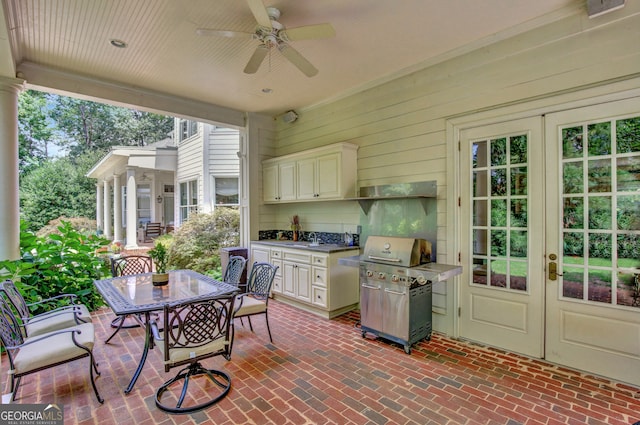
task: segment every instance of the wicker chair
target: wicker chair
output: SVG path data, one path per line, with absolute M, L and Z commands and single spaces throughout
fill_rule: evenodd
M 231 378 L 223 371 L 204 368 L 199 361 L 204 359 L 220 355 L 229 360 L 231 351 L 230 328 L 235 296 L 231 295 L 179 304 L 165 304 L 164 309 L 164 326 L 161 331 L 157 322 L 150 323 L 155 344 L 163 354 L 165 373 L 176 367 L 186 365 L 177 375 L 163 384 L 156 392 L 155 401 L 158 408 L 169 413 L 191 413 L 215 404 L 227 395 L 231 387 Z M 193 381 L 196 390 L 194 394 L 188 394 L 188 387 Z M 203 396 L 202 388 L 206 388 L 206 401 L 200 401 Z M 208 378 L 214 385 L 206 382 Z M 197 382 L 205 380 L 201 385 Z
M 148 273 L 152 272 L 153 266 L 153 262 L 150 256 L 142 255 L 128 255 L 115 258 L 111 258 L 111 272 L 114 277 Z M 125 325 L 125 322 L 129 316 L 118 316 L 112 320 L 111 325 L 115 330 L 104 343 L 108 343 L 122 328 L 134 328 L 139 326 L 138 322 Z
M 273 342 L 268 320 L 268 303 L 271 287 L 278 267 L 268 263 L 263 263 L 255 262 L 252 267 L 251 273 L 247 285 L 247 292 L 237 296 L 234 311 L 234 318 L 240 318 L 247 317 L 251 331 L 253 332 L 251 320 L 251 316 L 260 314 L 264 314 L 270 342 Z M 232 322 L 232 345 L 235 332 L 235 327 Z
M 241 282 L 242 275 L 246 266 L 247 259 L 241 256 L 230 256 L 228 264 L 224 274 L 223 281 L 233 285 L 238 286 Z
M 86 357 L 90 359 L 89 369 L 91 381 L 96 397 L 100 403 L 104 402 L 95 384 L 94 373 L 100 375 L 92 352 L 95 338 L 93 323 L 85 323 L 71 327 L 31 337 L 24 337 L 17 317 L 13 313 L 4 297 L 0 297 L 0 339 L 7 353 L 9 364 L 8 374 L 11 378 L 11 401 L 14 401 L 22 377 L 26 375 Z
M 76 325 L 91 322 L 91 316 L 86 306 L 82 304 L 76 304 L 76 294 L 65 294 L 45 299 L 36 303 L 27 304 L 25 300 L 15 285 L 11 280 L 6 280 L 0 284 L 0 293 L 14 309 L 20 322 L 25 337 L 33 337 L 50 332 Z M 51 309 L 46 312 L 35 315 L 31 314 L 29 307 L 41 305 L 45 306 L 52 302 L 56 302 L 66 299 L 69 304 L 64 306 Z

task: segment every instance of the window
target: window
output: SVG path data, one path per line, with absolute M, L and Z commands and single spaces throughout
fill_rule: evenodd
M 143 226 L 147 223 L 151 221 L 151 189 L 150 185 L 147 184 L 143 185 L 137 185 L 137 223 L 138 227 Z
M 198 187 L 197 180 L 193 180 L 189 181 L 180 183 L 180 221 L 183 222 L 188 219 L 189 215 L 197 212 L 198 198 Z
M 197 133 L 198 125 L 197 121 L 187 120 L 181 120 L 179 128 L 180 129 L 179 142 L 185 140 L 191 137 Z
M 239 203 L 238 177 L 213 177 L 213 185 L 212 185 L 214 192 L 212 197 L 214 206 L 237 206 Z

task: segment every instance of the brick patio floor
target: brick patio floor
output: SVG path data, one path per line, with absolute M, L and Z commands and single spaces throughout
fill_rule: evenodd
M 105 402 L 102 406 L 96 401 L 88 377 L 86 359 L 24 377 L 16 403 L 55 403 L 64 406 L 65 425 L 80 424 L 296 424 L 593 424 L 630 425 L 640 420 L 640 388 L 613 382 L 507 352 L 435 335 L 430 342 L 419 342 L 408 356 L 399 345 L 362 337 L 357 325 L 359 316 L 355 311 L 331 320 L 325 320 L 275 301 L 270 301 L 270 320 L 274 343 L 270 344 L 261 317 L 254 319 L 255 335 L 237 323 L 232 361 L 219 358 L 206 360 L 203 365 L 224 370 L 232 376 L 232 390 L 226 398 L 209 409 L 190 415 L 169 415 L 156 408 L 153 397 L 156 388 L 176 373 L 177 368 L 165 374 L 158 349 L 151 350 L 142 374 L 131 394 L 124 395 L 123 390 L 137 364 L 143 341 L 141 329 L 122 330 L 107 346 L 103 342 L 109 334 L 112 314 L 106 307 L 94 313 L 97 341 L 94 351 L 102 374 L 96 381 Z M 6 372 L 7 360 L 2 358 L 2 369 Z M 9 383 L 3 372 L 3 386 Z

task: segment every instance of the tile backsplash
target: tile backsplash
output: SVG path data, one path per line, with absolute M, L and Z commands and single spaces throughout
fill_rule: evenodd
M 300 231 L 299 241 L 311 241 L 312 234 L 313 232 L 322 243 L 331 244 L 341 244 L 345 242 L 344 237 L 344 233 L 318 232 L 314 232 Z M 283 239 L 291 240 L 293 237 L 291 230 L 260 230 L 258 236 L 259 240 L 273 240 L 278 239 L 278 234 L 282 232 Z M 359 247 L 359 235 L 353 234 L 354 245 Z

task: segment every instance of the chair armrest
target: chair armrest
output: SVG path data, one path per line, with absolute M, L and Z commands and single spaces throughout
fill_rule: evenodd
M 36 315 L 21 319 L 27 324 L 36 323 L 42 321 L 44 321 L 56 316 L 73 312 L 75 317 L 76 321 L 84 322 L 83 317 L 78 314 L 81 310 L 78 305 L 74 305 L 70 306 L 65 306 L 61 307 Z
M 72 328 L 64 329 L 52 332 L 39 336 L 33 338 L 26 341 L 19 345 L 15 346 L 7 346 L 4 348 L 11 349 L 18 349 L 25 346 L 45 340 L 54 336 L 66 333 L 71 333 L 74 340 L 76 339 L 73 336 L 74 333 L 80 334 L 83 332 L 79 329 Z
M 35 302 L 26 304 L 28 307 L 32 306 L 36 306 L 49 302 L 61 299 L 68 298 L 72 306 L 77 296 L 76 294 L 61 294 L 56 296 L 55 296 L 40 300 L 40 301 Z

